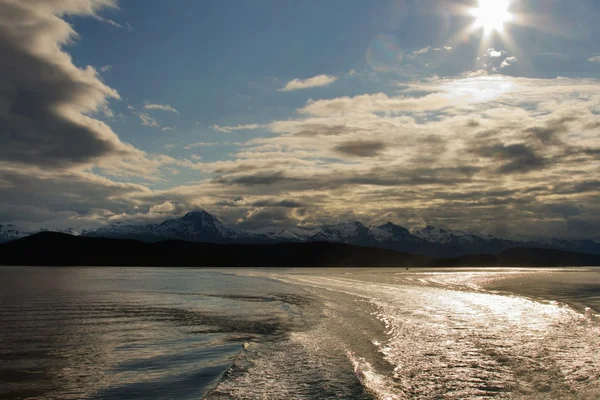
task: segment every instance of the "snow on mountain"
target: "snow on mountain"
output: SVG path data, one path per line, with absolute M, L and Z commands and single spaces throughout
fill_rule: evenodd
M 269 226 L 251 231 L 249 232 L 255 235 L 263 235 L 273 240 L 284 240 L 303 241 L 313 236 L 321 230 L 317 228 L 289 227 L 283 227 L 273 224 L 269 225 Z
M 357 221 L 354 222 L 331 225 L 324 225 L 319 232 L 309 238 L 312 241 L 322 241 L 348 243 L 364 245 L 368 245 L 376 241 L 375 236 L 368 227 Z
M 502 240 L 492 236 L 480 234 L 469 233 L 457 230 L 448 230 L 439 228 L 432 226 L 428 226 L 424 228 L 411 230 L 411 233 L 416 236 L 431 243 L 445 244 L 464 245 L 485 242 L 490 242 L 496 240 Z
M 216 218 L 205 211 L 201 210 L 188 213 L 180 218 L 166 220 L 159 224 L 143 224 L 139 225 L 118 223 L 103 227 L 86 233 L 85 236 L 98 236 L 120 238 L 130 238 L 146 240 L 156 240 L 175 239 L 193 241 L 206 241 L 211 242 L 230 241 L 248 236 L 243 231 L 233 228 L 226 227 Z
M 0 225 L 0 243 L 6 242 L 28 236 L 32 233 L 20 231 L 13 225 L 9 224 L 7 225 Z
M 452 240 L 452 233 L 448 230 L 437 228 L 432 226 L 428 226 L 421 229 L 413 229 L 411 233 L 416 236 L 431 243 L 440 243 L 445 244 Z
M 379 242 L 380 241 L 419 241 L 420 239 L 415 236 L 407 229 L 401 226 L 395 224 L 391 222 L 386 222 L 388 223 L 378 226 L 371 226 L 369 227 Z
M 78 230 L 73 228 L 67 228 L 65 229 L 57 230 L 57 232 L 68 234 L 74 236 L 79 236 L 82 234 L 81 231 Z
M 321 232 L 322 231 L 322 227 L 314 227 L 310 228 L 306 227 L 302 227 L 296 226 L 297 227 L 292 227 L 287 229 L 287 230 L 295 235 L 302 240 L 306 240 Z
M 196 241 L 207 238 L 222 239 L 236 239 L 244 235 L 242 231 L 237 229 L 226 227 L 215 217 L 203 210 L 200 211 L 190 212 L 181 218 L 167 220 L 163 222 L 158 226 L 157 230 L 162 236 L 174 239 L 183 238 Z
M 428 226 L 424 228 L 410 230 L 390 222 L 377 226 L 366 226 L 358 221 L 310 228 L 302 227 L 287 227 L 272 225 L 251 231 L 243 230 L 225 225 L 206 211 L 201 210 L 187 213 L 183 217 L 165 220 L 161 223 L 141 224 L 130 224 L 120 222 L 92 230 L 70 229 L 59 230 L 59 232 L 75 235 L 117 238 L 126 238 L 147 241 L 157 241 L 169 239 L 199 242 L 228 243 L 271 243 L 285 241 L 322 241 L 346 243 L 364 246 L 373 246 L 441 257 L 452 257 L 463 254 L 476 253 L 497 253 L 507 248 L 519 246 L 526 247 L 551 248 L 584 253 L 600 254 L 600 244 L 587 240 L 542 239 L 517 241 L 497 238 L 492 236 Z M 21 231 L 11 225 L 0 225 L 0 243 L 24 237 L 34 233 Z

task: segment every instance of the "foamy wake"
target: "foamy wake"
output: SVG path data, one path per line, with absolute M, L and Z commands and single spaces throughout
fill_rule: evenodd
M 539 302 L 517 296 L 464 290 L 469 284 L 460 276 L 461 290 L 454 290 L 437 282 L 431 286 L 418 279 L 411 285 L 404 281 L 401 285 L 369 282 L 355 275 L 352 279 L 341 277 L 297 276 L 284 278 L 300 284 L 358 296 L 369 301 L 378 310 L 372 314 L 380 321 L 387 340 L 375 343 L 381 356 L 392 367 L 383 372 L 366 360 L 366 354 L 352 348 L 347 354 L 358 378 L 367 389 L 380 399 L 417 398 L 431 399 L 508 398 L 538 399 L 543 398 L 600 398 L 600 337 L 595 313 L 589 308 L 584 315 L 561 303 Z M 454 286 L 458 280 L 449 275 Z M 358 332 L 362 327 L 353 327 Z
M 401 400 L 401 395 L 399 394 L 392 393 L 393 383 L 390 378 L 376 372 L 372 365 L 363 358 L 356 356 L 353 352 L 349 351 L 346 353 L 354 368 L 355 374 L 363 386 L 376 397 L 377 400 Z

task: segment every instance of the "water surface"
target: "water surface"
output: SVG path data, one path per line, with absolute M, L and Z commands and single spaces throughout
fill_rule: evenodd
M 408 399 L 481 399 L 492 398 L 543 399 L 600 398 L 600 324 L 600 268 L 531 269 L 273 269 L 269 270 L 156 268 L 32 268 L 0 267 L 0 396 L 4 399 L 51 398 L 60 399 L 202 399 Z

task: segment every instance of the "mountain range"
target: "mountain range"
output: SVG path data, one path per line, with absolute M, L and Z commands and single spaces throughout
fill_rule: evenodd
M 87 231 L 80 231 L 69 229 L 60 231 L 74 236 L 111 238 L 116 239 L 133 239 L 145 242 L 155 242 L 170 240 L 223 244 L 259 244 L 321 242 L 340 243 L 368 247 L 374 247 L 430 256 L 438 258 L 449 257 L 456 257 L 466 254 L 498 254 L 504 250 L 516 247 L 523 247 L 560 250 L 592 254 L 600 254 L 600 244 L 589 240 L 538 239 L 518 241 L 488 235 L 443 229 L 431 226 L 410 230 L 390 222 L 377 226 L 368 226 L 357 221 L 309 228 L 303 227 L 285 227 L 273 225 L 254 230 L 244 230 L 227 226 L 206 211 L 193 211 L 179 218 L 165 220 L 161 223 L 145 224 L 127 224 L 122 222 Z M 23 232 L 10 225 L 0 225 L 0 243 L 22 238 L 31 235 L 36 232 Z

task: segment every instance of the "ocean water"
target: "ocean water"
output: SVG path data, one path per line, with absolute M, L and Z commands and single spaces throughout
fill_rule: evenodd
M 600 399 L 600 268 L 524 269 L 231 269 L 147 268 L 39 268 L 1 267 L 0 272 L 0 399 L 383 399 Z

